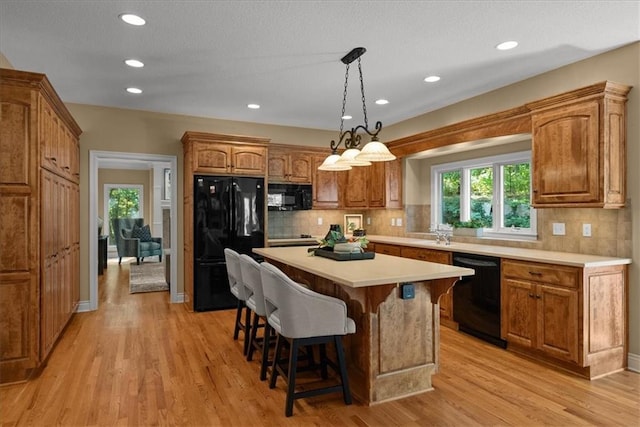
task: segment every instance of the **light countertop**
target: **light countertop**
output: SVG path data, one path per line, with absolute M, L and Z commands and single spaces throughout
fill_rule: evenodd
M 601 267 L 629 264 L 633 261 L 628 258 L 622 258 L 552 251 L 509 247 L 456 242 L 453 240 L 450 245 L 436 244 L 434 240 L 376 235 L 366 235 L 369 241 L 375 243 L 383 243 L 420 248 L 426 248 L 454 252 L 461 252 L 527 261 L 540 262 L 579 267 Z
M 254 252 L 266 258 L 281 262 L 299 269 L 330 280 L 336 283 L 355 288 L 397 283 L 421 281 L 474 275 L 473 269 L 459 267 L 385 255 L 381 254 L 376 254 L 374 259 L 341 261 L 310 255 L 305 247 L 270 247 L 268 248 L 253 248 Z

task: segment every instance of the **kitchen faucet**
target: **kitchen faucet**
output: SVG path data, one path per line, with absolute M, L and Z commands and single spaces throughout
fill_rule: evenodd
M 437 225 L 435 227 L 431 225 L 430 232 L 435 233 L 436 237 L 436 244 L 440 244 L 443 240 L 445 243 L 445 245 L 450 245 L 451 241 L 451 230 L 444 229 L 440 229 Z

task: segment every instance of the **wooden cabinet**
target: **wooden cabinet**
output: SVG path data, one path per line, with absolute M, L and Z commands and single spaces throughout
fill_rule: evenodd
M 342 173 L 346 175 L 344 208 L 402 208 L 402 167 L 401 158 L 396 160 L 387 162 L 372 162 L 372 166 L 354 167 L 350 170 Z
M 312 170 L 313 158 L 311 153 L 306 152 L 295 149 L 279 147 L 275 148 L 270 147 L 268 158 L 268 172 L 269 182 L 286 182 L 308 184 L 312 184 Z
M 402 256 L 401 253 L 401 247 L 397 245 L 394 245 L 382 243 L 375 243 L 375 252 L 387 255 L 398 256 Z
M 327 156 L 326 152 L 321 154 L 314 154 L 312 157 L 312 177 L 313 207 L 317 209 L 331 209 L 342 208 L 343 204 L 343 199 L 341 196 L 340 188 L 344 187 L 343 183 L 346 176 L 343 172 L 333 171 L 322 171 L 317 169 L 323 162 Z
M 265 176 L 267 163 L 267 147 L 265 143 L 266 139 L 248 138 L 254 142 L 248 144 L 241 142 L 249 137 L 200 133 L 196 132 L 186 132 L 183 137 L 183 144 L 187 143 L 191 154 L 189 171 L 193 173 L 213 175 L 219 174 L 226 175 L 242 175 Z
M 0 122 L 0 252 L 0 327 L 3 332 L 0 336 L 0 382 L 7 383 L 26 380 L 42 366 L 77 307 L 79 299 L 79 151 L 78 140 L 81 130 L 43 74 L 1 69 L 0 74 L 0 100 L 2 111 Z
M 532 176 L 533 206 L 538 207 L 601 207 L 612 208 L 624 206 L 626 195 L 626 96 L 631 87 L 609 82 L 605 82 L 565 94 L 556 96 L 526 105 L 532 109 Z
M 624 308 L 626 289 L 626 266 L 615 266 L 603 268 L 582 268 L 502 259 L 501 336 L 508 341 L 508 349 L 527 354 L 590 378 L 594 378 L 626 367 L 626 315 Z
M 258 177 L 265 177 L 267 169 L 267 147 L 270 139 L 255 137 L 204 133 L 186 131 L 182 137 L 184 170 L 183 181 L 183 202 L 184 282 L 184 303 L 187 310 L 194 311 L 194 294 L 193 247 L 194 243 L 193 226 L 194 204 L 193 195 L 194 175 L 248 175 Z M 265 199 L 265 216 L 267 216 Z

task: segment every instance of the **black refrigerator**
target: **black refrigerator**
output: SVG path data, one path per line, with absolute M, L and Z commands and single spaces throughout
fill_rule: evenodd
M 194 310 L 199 311 L 207 311 L 233 308 L 237 306 L 237 300 L 229 289 L 224 252 L 224 248 L 231 248 L 239 253 L 254 256 L 252 248 L 264 246 L 265 187 L 263 178 L 218 176 L 194 176 Z

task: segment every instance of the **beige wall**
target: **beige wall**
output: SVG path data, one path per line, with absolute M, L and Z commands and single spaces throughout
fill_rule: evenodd
M 13 69 L 15 68 L 13 66 L 6 57 L 0 51 L 0 68 Z
M 152 193 L 153 187 L 151 182 L 153 177 L 152 171 L 148 170 L 106 169 L 100 169 L 98 172 L 98 216 L 102 217 L 106 221 L 108 217 L 104 217 L 104 184 L 120 184 L 139 185 L 143 186 L 143 210 L 142 215 L 146 224 L 153 225 L 152 206 Z
M 621 214 L 617 211 L 606 211 L 604 223 L 611 224 L 614 220 L 607 215 L 615 215 L 616 221 L 621 217 L 628 222 L 633 234 L 630 243 L 634 263 L 630 269 L 630 352 L 640 355 L 640 235 L 640 170 L 637 166 L 640 161 L 640 110 L 640 42 L 558 69 L 386 128 L 381 135 L 387 141 L 518 106 L 528 102 L 605 80 L 611 80 L 634 86 L 629 95 L 628 110 L 628 191 L 630 206 Z M 271 138 L 273 143 L 319 146 L 325 147 L 335 135 L 335 131 L 323 131 L 191 117 L 70 104 L 69 109 L 84 131 L 81 137 L 81 300 L 88 299 L 89 274 L 88 245 L 88 166 L 89 150 L 115 151 L 175 155 L 178 159 L 178 173 L 176 185 L 178 200 L 182 200 L 182 149 L 179 139 L 186 130 L 246 135 Z M 405 215 L 403 211 L 371 211 L 375 231 L 400 236 L 403 228 L 387 226 L 390 218 Z M 557 216 L 568 222 L 576 216 L 584 215 L 596 223 L 599 217 L 592 218 L 593 213 L 580 209 L 554 209 L 544 213 L 547 219 Z M 175 247 L 182 248 L 182 204 L 178 203 L 177 211 L 178 227 L 178 241 Z M 182 291 L 183 259 L 178 252 L 178 290 Z M 410 199 L 416 197 L 417 188 L 409 188 L 406 196 Z M 425 172 L 420 168 L 405 173 L 419 176 Z M 624 225 L 615 231 L 617 236 L 624 231 Z M 300 221 L 311 224 L 314 216 Z M 339 212 L 333 220 L 338 221 L 343 212 Z

